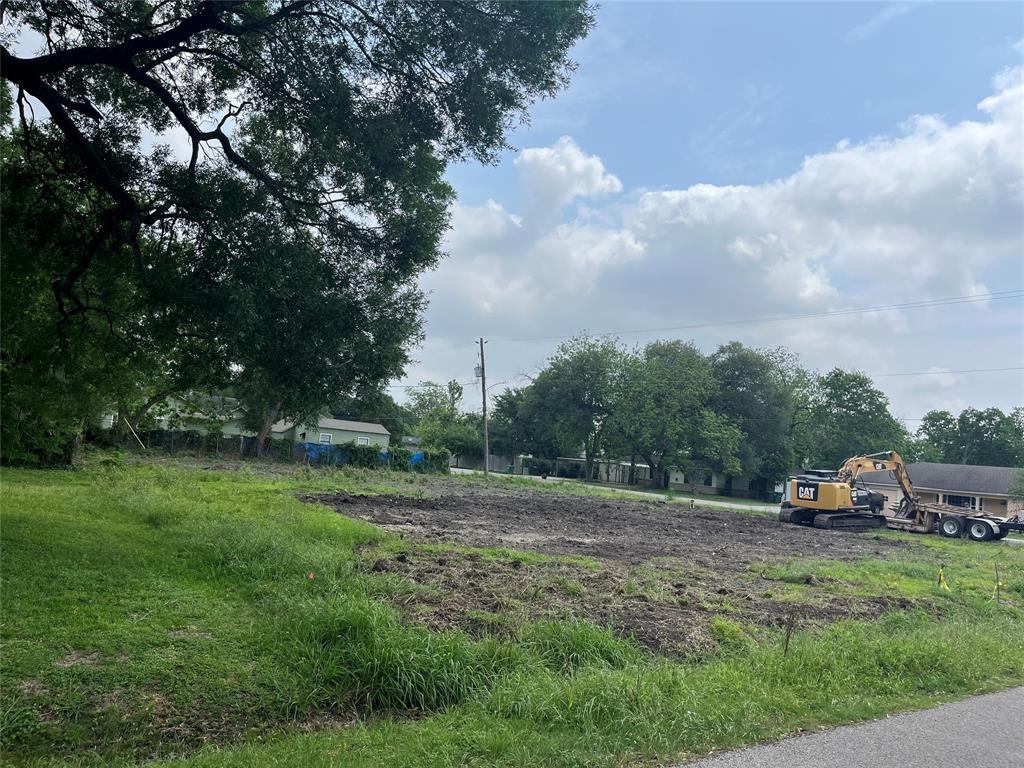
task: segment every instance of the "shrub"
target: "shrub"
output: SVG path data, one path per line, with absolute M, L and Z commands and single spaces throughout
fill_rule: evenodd
M 450 466 L 451 454 L 448 450 L 442 449 L 424 449 L 422 461 L 412 466 L 415 471 L 426 473 L 433 473 L 448 474 Z
M 337 446 L 345 455 L 345 460 L 341 463 L 345 463 L 351 466 L 372 469 L 380 468 L 382 464 L 381 450 L 379 446 L 373 445 L 359 445 L 354 442 L 346 442 Z
M 413 452 L 408 449 L 400 447 L 391 447 L 387 449 L 387 466 L 393 470 L 404 471 L 409 471 L 412 469 L 411 460 Z
M 210 432 L 202 437 L 202 447 L 204 452 L 209 453 L 217 453 L 222 436 L 219 430 L 218 431 Z
M 286 439 L 276 439 L 272 438 L 267 441 L 265 451 L 265 455 L 271 458 L 281 460 L 288 460 L 292 458 L 293 449 L 293 445 L 291 441 Z

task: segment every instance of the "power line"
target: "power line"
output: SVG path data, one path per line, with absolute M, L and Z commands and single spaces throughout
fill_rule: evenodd
M 778 322 L 792 320 L 864 314 L 873 312 L 918 309 L 1012 299 L 1024 297 L 1024 288 L 1010 290 L 922 300 L 884 305 L 809 313 L 728 320 L 655 328 L 614 330 L 591 334 L 597 337 L 636 335 L 757 323 Z M 493 336 L 487 338 L 492 341 L 519 343 L 568 339 L 586 332 L 578 331 L 573 333 L 528 337 L 507 337 Z M 423 350 L 433 354 L 475 344 L 475 341 L 467 340 L 445 345 L 428 350 Z
M 935 370 L 912 372 L 889 373 L 875 374 L 866 374 L 874 378 L 927 375 L 956 374 L 996 372 L 1019 371 L 1024 370 L 1024 366 L 1018 366 L 1016 367 L 967 369 L 955 370 Z
M 791 320 L 862 314 L 874 312 L 925 308 L 1018 298 L 1024 297 L 1024 290 L 1016 289 L 1008 291 L 1002 291 L 900 303 L 867 307 L 799 314 L 770 316 L 653 328 L 606 331 L 592 334 L 597 337 L 635 335 L 756 323 L 777 322 Z M 545 336 L 525 337 L 489 337 L 493 341 L 500 341 L 516 343 L 525 342 L 558 340 L 574 337 L 577 333 Z

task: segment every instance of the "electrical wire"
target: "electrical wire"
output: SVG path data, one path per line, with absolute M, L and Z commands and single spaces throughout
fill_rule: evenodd
M 641 329 L 630 329 L 606 331 L 591 334 L 596 337 L 634 335 L 757 323 L 778 322 L 792 320 L 839 316 L 845 316 L 875 312 L 928 308 L 980 302 L 1011 299 L 1024 297 L 1024 290 L 1015 290 L 993 292 L 935 299 L 867 307 L 799 314 L 770 316 Z M 544 336 L 524 337 L 489 337 L 489 341 L 512 343 L 557 340 L 571 338 L 580 333 Z
M 983 293 L 867 307 L 799 314 L 740 319 L 655 328 L 615 330 L 590 334 L 596 337 L 635 335 L 738 325 L 767 322 L 780 322 L 792 320 L 863 314 L 874 312 L 919 309 L 1019 298 L 1024 298 L 1024 290 L 1020 289 Z M 539 341 L 550 341 L 568 339 L 586 333 L 578 330 L 576 333 L 528 337 L 488 337 L 488 341 L 511 343 L 523 343 Z M 433 354 L 476 344 L 476 340 L 467 340 L 425 350 Z
M 1019 371 L 1024 370 L 1024 366 L 1018 366 L 1016 367 L 992 368 L 962 369 L 960 370 L 935 370 L 912 372 L 886 373 L 876 374 L 866 374 L 873 378 L 928 375 L 955 374 L 980 373 L 998 372 Z

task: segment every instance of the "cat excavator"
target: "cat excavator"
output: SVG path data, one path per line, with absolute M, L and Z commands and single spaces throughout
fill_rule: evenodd
M 780 521 L 827 529 L 862 530 L 885 527 L 887 518 L 883 512 L 885 498 L 882 494 L 871 491 L 858 482 L 861 473 L 865 471 L 890 471 L 895 477 L 904 495 L 900 505 L 913 505 L 914 493 L 901 456 L 894 451 L 846 459 L 836 472 L 813 470 L 790 479 L 788 493 L 780 509 Z
M 1018 520 L 1000 518 L 948 504 L 921 501 L 915 493 L 903 458 L 894 451 L 847 458 L 836 472 L 813 470 L 791 478 L 779 514 L 780 521 L 826 529 L 862 531 L 885 527 L 898 530 L 925 533 L 936 532 L 953 539 L 965 534 L 971 539 L 981 541 L 1004 538 L 1010 531 L 1024 531 L 1024 524 Z M 863 472 L 888 471 L 902 492 L 899 502 L 891 507 L 888 515 L 884 512 L 885 496 L 866 487 L 861 476 Z

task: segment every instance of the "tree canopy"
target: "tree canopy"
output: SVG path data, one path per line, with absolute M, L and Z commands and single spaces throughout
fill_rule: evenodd
M 1024 407 L 1017 407 L 1007 414 L 997 408 L 977 409 L 969 407 L 956 416 L 946 410 L 933 410 L 924 415 L 917 433 L 918 443 L 917 447 L 922 459 L 947 463 L 1024 467 Z
M 546 368 L 540 372 L 528 389 L 528 394 L 519 411 L 535 444 L 565 455 L 576 455 L 582 449 L 587 461 L 588 472 L 593 460 L 603 451 L 606 424 L 616 404 L 618 381 L 626 357 L 615 341 L 580 336 L 561 343 L 549 360 Z
M 600 456 L 616 460 L 640 459 L 651 468 L 653 479 L 664 484 L 669 469 L 718 471 L 730 475 L 743 475 L 765 489 L 801 466 L 833 468 L 852 455 L 895 449 L 904 450 L 910 439 L 903 425 L 891 414 L 887 397 L 864 374 L 836 369 L 821 375 L 804 370 L 795 356 L 782 349 L 757 350 L 732 341 L 707 356 L 691 343 L 660 340 L 629 352 L 614 341 L 581 337 L 562 344 L 529 386 L 502 395 L 494 411 L 500 443 L 542 457 L 583 456 L 591 462 Z
M 888 397 L 873 384 L 869 376 L 836 368 L 814 379 L 807 394 L 806 416 L 797 443 L 804 456 L 797 456 L 798 463 L 804 466 L 830 469 L 838 467 L 844 460 L 853 456 L 892 450 L 903 451 L 908 444 L 909 436 L 904 426 L 890 413 Z
M 168 388 L 230 381 L 264 419 L 308 416 L 348 390 L 399 372 L 418 333 L 423 298 L 413 284 L 416 275 L 436 263 L 453 192 L 442 177 L 448 161 L 469 156 L 488 162 L 505 146 L 507 131 L 537 98 L 557 93 L 573 69 L 567 50 L 591 27 L 592 12 L 585 2 L 441 3 L 412 0 L 280 0 L 237 2 L 188 0 L 13 0 L 3 3 L 0 69 L 12 96 L 5 94 L 5 217 L 42 196 L 64 227 L 21 227 L 4 241 L 4 276 L 32 286 L 38 321 L 29 341 L 4 333 L 4 359 L 32 345 L 73 390 L 97 389 L 97 399 L 119 405 L 90 349 L 117 344 L 122 361 L 149 355 L 129 390 L 137 404 Z M 32 416 L 41 406 L 27 395 L 5 401 L 5 415 Z

